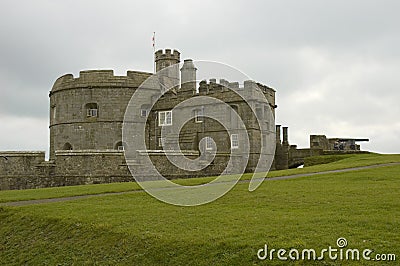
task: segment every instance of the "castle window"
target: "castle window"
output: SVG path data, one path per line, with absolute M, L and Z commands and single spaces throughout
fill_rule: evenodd
M 172 125 L 172 111 L 160 111 L 158 117 L 159 122 L 159 126 L 167 126 Z
M 69 143 L 65 143 L 63 147 L 63 150 L 73 150 L 73 148 L 71 144 Z
M 86 109 L 86 113 L 87 117 L 98 117 L 98 107 L 97 103 L 88 103 L 88 105 L 87 103 L 85 107 Z
M 146 109 L 141 109 L 141 115 L 142 117 L 146 117 L 148 113 L 148 110 Z
M 212 150 L 214 147 L 213 139 L 210 137 L 208 136 L 205 138 L 206 142 L 206 150 Z
M 239 147 L 239 141 L 238 134 L 232 134 L 231 137 L 231 149 L 238 149 Z
M 90 117 L 97 117 L 98 115 L 98 109 L 88 109 L 87 112 L 87 116 Z
M 196 109 L 195 111 L 194 109 L 195 122 L 198 123 L 204 122 L 202 121 L 204 120 L 203 113 L 204 115 L 203 109 Z
M 116 145 L 115 146 L 115 150 L 122 151 L 124 151 L 126 147 L 126 144 L 121 141 L 119 143 L 118 141 Z

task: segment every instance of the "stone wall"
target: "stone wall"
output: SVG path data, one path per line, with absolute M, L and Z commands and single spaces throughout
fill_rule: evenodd
M 75 78 L 69 74 L 63 76 L 56 81 L 50 93 L 50 158 L 53 159 L 57 150 L 71 149 L 76 150 L 100 150 L 115 149 L 118 144 L 122 139 L 122 124 L 126 108 L 136 88 L 152 74 L 148 73 L 132 71 L 128 71 L 127 76 L 114 76 L 112 70 L 91 70 L 89 71 L 81 71 L 79 77 Z M 93 117 L 89 117 L 87 111 L 92 108 L 97 109 L 97 116 Z
M 0 153 L 0 190 L 14 189 L 25 188 L 30 188 L 35 187 L 35 183 L 37 183 L 37 178 L 42 176 L 46 172 L 43 172 L 41 168 L 38 168 L 39 165 L 45 161 L 45 152 L 28 151 L 24 152 L 14 151 L 5 151 Z
M 244 142 L 245 136 L 248 136 L 250 147 L 249 163 L 246 172 L 252 172 L 256 168 L 260 154 L 261 143 L 262 139 L 274 134 L 274 125 L 272 118 L 275 113 L 275 90 L 271 88 L 252 81 L 245 81 L 242 87 L 239 84 L 221 79 L 218 84 L 214 78 L 208 81 L 203 80 L 200 83 L 199 91 L 178 90 L 176 93 L 168 92 L 161 97 L 154 106 L 149 115 L 148 123 L 149 131 L 147 143 L 149 143 L 148 149 L 162 149 L 160 142 L 161 131 L 162 127 L 157 124 L 157 114 L 161 111 L 171 110 L 180 103 L 191 98 L 196 102 L 196 97 L 209 96 L 225 103 L 219 103 L 205 104 L 200 101 L 196 103 L 176 108 L 177 112 L 190 113 L 201 110 L 205 117 L 199 122 L 194 118 L 186 122 L 184 127 L 180 130 L 179 142 L 182 149 L 187 149 L 198 150 L 200 140 L 205 137 L 211 137 L 217 144 L 218 153 L 221 153 L 220 158 L 227 157 L 221 154 L 230 154 L 231 150 L 230 136 L 228 135 L 226 130 L 220 123 L 213 119 L 207 118 L 207 114 L 212 115 L 232 126 L 234 134 L 238 134 L 239 142 L 239 148 L 236 150 L 245 154 Z M 245 125 L 246 130 L 240 129 L 235 116 L 236 112 Z M 261 132 L 257 119 L 266 125 L 266 130 Z M 174 123 L 180 124 L 179 117 L 174 116 Z M 263 102 L 261 96 L 265 96 L 268 100 L 268 103 Z M 246 103 L 240 95 L 245 95 L 248 100 Z M 252 108 L 256 110 L 257 116 L 253 113 Z M 211 175 L 219 174 L 219 172 L 212 172 Z M 286 160 L 282 165 L 287 165 L 287 155 Z M 279 160 L 286 158 L 282 155 Z M 225 158 L 223 161 L 229 160 L 229 158 Z M 231 90 L 226 87 L 233 88 Z M 258 92 L 261 91 L 263 95 Z
M 77 151 L 71 150 L 73 151 L 56 151 L 56 158 L 55 162 L 56 166 L 55 173 L 56 176 L 64 177 L 64 185 L 94 184 L 99 183 L 107 183 L 118 182 L 133 181 L 126 164 L 123 152 L 119 151 L 111 150 L 95 151 L 97 150 L 81 150 Z
M 134 181 L 125 162 L 123 152 L 113 151 L 81 151 L 57 151 L 55 157 L 55 161 L 45 161 L 45 152 L 0 152 L 0 190 L 27 189 L 78 185 L 89 184 L 119 182 Z
M 165 177 L 169 179 L 184 178 L 202 177 L 209 176 L 216 176 L 223 172 L 229 160 L 229 154 L 224 154 L 220 153 L 216 155 L 213 161 L 206 167 L 200 171 L 187 171 L 177 167 L 171 163 L 165 155 L 165 152 L 169 153 L 169 156 L 175 156 L 173 151 L 148 151 L 142 153 L 142 156 L 148 155 L 156 169 Z M 199 153 L 196 151 L 182 151 L 186 158 L 193 160 L 199 157 Z M 138 170 L 137 174 L 141 175 L 146 176 L 148 170 L 141 168 L 139 164 L 136 169 Z

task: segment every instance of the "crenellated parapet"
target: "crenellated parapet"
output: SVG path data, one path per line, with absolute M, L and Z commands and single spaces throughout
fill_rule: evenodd
M 155 60 L 156 62 L 160 60 L 175 60 L 180 61 L 180 52 L 177 50 L 165 49 L 165 51 L 161 49 L 155 52 Z
M 218 83 L 216 78 L 212 78 L 208 80 L 202 80 L 199 84 L 199 90 L 200 94 L 205 94 L 219 92 L 226 92 L 231 90 L 236 91 L 254 91 L 259 88 L 264 94 L 271 94 L 271 96 L 274 96 L 275 91 L 274 89 L 260 83 L 258 83 L 252 80 L 245 80 L 242 85 L 238 82 L 230 82 L 225 79 L 220 79 Z
M 152 75 L 152 73 L 143 72 L 135 71 L 127 71 L 127 76 L 115 76 L 113 70 L 86 70 L 84 71 L 80 71 L 79 77 L 75 77 L 71 74 L 67 74 L 60 77 L 56 80 L 52 88 L 51 93 L 58 91 L 67 89 L 82 88 L 89 88 L 104 87 L 108 88 L 115 87 L 132 87 L 136 88 L 140 86 L 146 79 Z

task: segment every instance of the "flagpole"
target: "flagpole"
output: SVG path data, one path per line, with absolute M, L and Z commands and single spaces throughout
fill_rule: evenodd
M 153 46 L 153 73 L 156 73 L 156 69 L 155 54 L 155 32 L 153 32 L 152 44 Z

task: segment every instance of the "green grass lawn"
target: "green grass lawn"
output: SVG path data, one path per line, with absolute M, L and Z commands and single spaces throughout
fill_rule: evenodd
M 271 249 L 312 248 L 318 251 L 329 246 L 336 247 L 336 240 L 340 237 L 346 237 L 349 248 L 372 249 L 377 253 L 395 253 L 398 260 L 388 265 L 396 265 L 400 258 L 400 165 L 344 173 L 326 174 L 287 180 L 265 182 L 254 192 L 248 192 L 248 184 L 239 184 L 223 197 L 212 203 L 195 207 L 177 207 L 160 202 L 143 192 L 139 192 L 90 198 L 64 202 L 18 207 L 0 207 L 0 262 L 5 265 L 210 265 L 287 265 L 276 259 L 272 261 L 259 261 L 256 254 L 266 243 Z M 382 263 L 361 261 L 353 262 L 324 260 L 317 262 L 297 262 L 293 265 L 382 265 Z M 398 156 L 387 156 L 368 155 L 375 163 L 398 160 Z M 359 157 L 350 163 L 359 166 L 366 157 Z M 330 170 L 331 164 L 317 166 Z M 346 159 L 332 163 L 338 165 Z M 107 186 L 97 186 L 105 190 Z
M 140 188 L 136 183 L 132 182 L 124 183 L 102 184 L 62 187 L 38 189 L 33 189 L 17 191 L 0 191 L 0 203 L 4 202 L 40 199 L 66 197 L 72 196 L 87 195 L 115 192 L 121 192 L 139 190 Z M 376 154 L 343 155 L 336 155 L 333 162 L 328 163 L 324 163 L 326 156 L 319 156 L 310 158 L 309 161 L 315 165 L 298 169 L 293 169 L 277 171 L 272 171 L 268 173 L 268 177 L 276 177 L 288 175 L 300 174 L 341 169 L 378 164 L 382 164 L 394 162 L 400 162 L 400 154 L 387 154 L 389 155 Z M 205 178 L 179 179 L 173 181 L 179 184 L 186 185 L 195 185 L 207 183 L 213 180 L 215 177 L 207 177 Z M 242 179 L 250 179 L 252 175 L 248 174 L 244 174 Z

